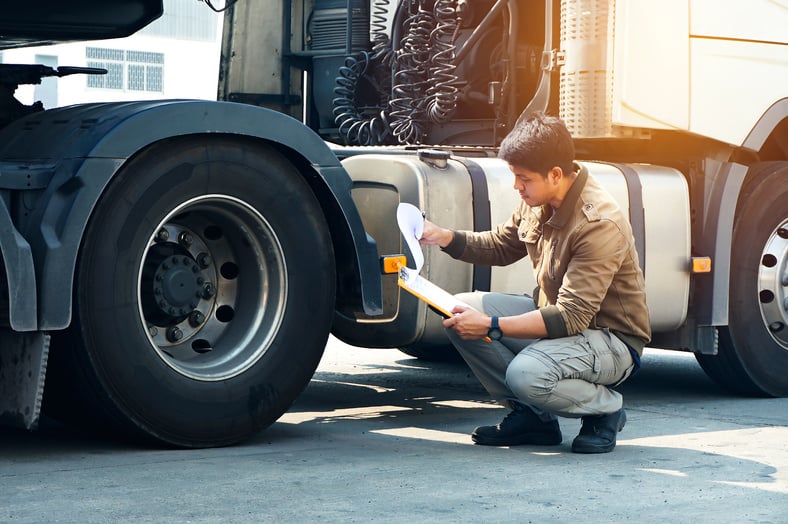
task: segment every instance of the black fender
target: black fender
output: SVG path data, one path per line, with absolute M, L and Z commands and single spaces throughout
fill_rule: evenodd
M 706 176 L 711 181 L 705 204 L 706 211 L 701 232 L 696 247 L 699 253 L 711 255 L 713 262 L 711 279 L 698 279 L 696 296 L 698 323 L 702 326 L 728 326 L 729 302 L 728 290 L 730 286 L 733 229 L 739 197 L 747 183 L 755 182 L 748 179 L 748 165 L 733 162 L 723 162 L 714 176 Z M 778 127 L 788 116 L 788 98 L 784 98 L 774 103 L 761 117 L 745 139 L 741 147 L 749 151 L 758 152 Z
M 39 169 L 43 164 L 51 169 L 51 178 L 44 188 L 22 193 L 15 222 L 18 230 L 29 244 L 35 267 L 35 289 L 20 290 L 38 298 L 38 330 L 63 329 L 70 324 L 74 270 L 83 233 L 91 213 L 103 190 L 127 160 L 151 144 L 175 137 L 199 134 L 237 135 L 264 140 L 276 146 L 297 165 L 318 196 L 330 227 L 338 259 L 338 305 L 349 308 L 360 307 L 370 316 L 382 312 L 381 280 L 375 241 L 366 233 L 351 195 L 352 182 L 337 158 L 317 134 L 291 117 L 268 109 L 228 102 L 170 100 L 77 105 L 40 112 L 15 122 L 0 131 L 0 163 Z M 12 259 L 20 244 L 10 245 L 7 235 L 0 238 L 4 257 Z

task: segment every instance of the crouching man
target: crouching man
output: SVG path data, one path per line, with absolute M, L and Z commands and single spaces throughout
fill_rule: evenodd
M 476 444 L 498 446 L 561 444 L 562 436 L 557 417 L 582 417 L 582 427 L 571 447 L 576 453 L 603 453 L 612 451 L 626 420 L 622 395 L 613 389 L 638 369 L 644 345 L 650 341 L 650 327 L 642 274 L 629 221 L 610 194 L 583 168 L 574 163 L 574 144 L 562 120 L 539 113 L 520 122 L 502 142 L 498 156 L 509 163 L 521 202 L 506 222 L 487 232 L 454 231 L 426 221 L 421 243 L 439 246 L 453 258 L 481 265 L 507 265 L 529 255 L 538 286 L 532 296 L 477 292 L 460 294 L 459 298 L 476 309 L 456 308 L 452 317 L 442 321 L 453 344 L 491 396 L 512 410 L 498 425 L 477 427 L 471 435 Z

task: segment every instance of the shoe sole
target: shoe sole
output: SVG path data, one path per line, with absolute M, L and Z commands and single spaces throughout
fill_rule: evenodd
M 484 437 L 472 433 L 471 438 L 474 443 L 479 445 L 496 446 L 538 445 L 548 446 L 561 444 L 562 440 L 561 436 L 535 434 L 526 434 L 517 439 L 499 439 Z

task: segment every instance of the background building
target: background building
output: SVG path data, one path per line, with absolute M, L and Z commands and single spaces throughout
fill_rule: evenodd
M 76 75 L 59 78 L 47 77 L 38 85 L 19 86 L 15 96 L 26 105 L 39 100 L 48 108 L 87 102 L 179 98 L 216 100 L 222 23 L 223 15 L 212 10 L 203 2 L 196 0 L 164 0 L 164 15 L 136 34 L 126 38 L 7 50 L 0 53 L 0 63 L 41 64 L 53 67 L 66 66 L 100 67 L 108 70 L 107 75 Z

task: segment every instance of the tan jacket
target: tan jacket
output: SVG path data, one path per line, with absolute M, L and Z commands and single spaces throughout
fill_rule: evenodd
M 554 214 L 550 205 L 533 208 L 522 202 L 506 222 L 487 232 L 456 231 L 452 242 L 444 250 L 452 257 L 472 263 L 486 265 L 507 265 L 529 255 L 538 286 L 534 293 L 534 298 L 545 321 L 549 338 L 559 338 L 576 334 L 588 328 L 608 328 L 640 354 L 651 335 L 643 275 L 639 265 L 630 224 L 611 195 L 583 168 L 578 167 L 578 175 L 560 207 Z

